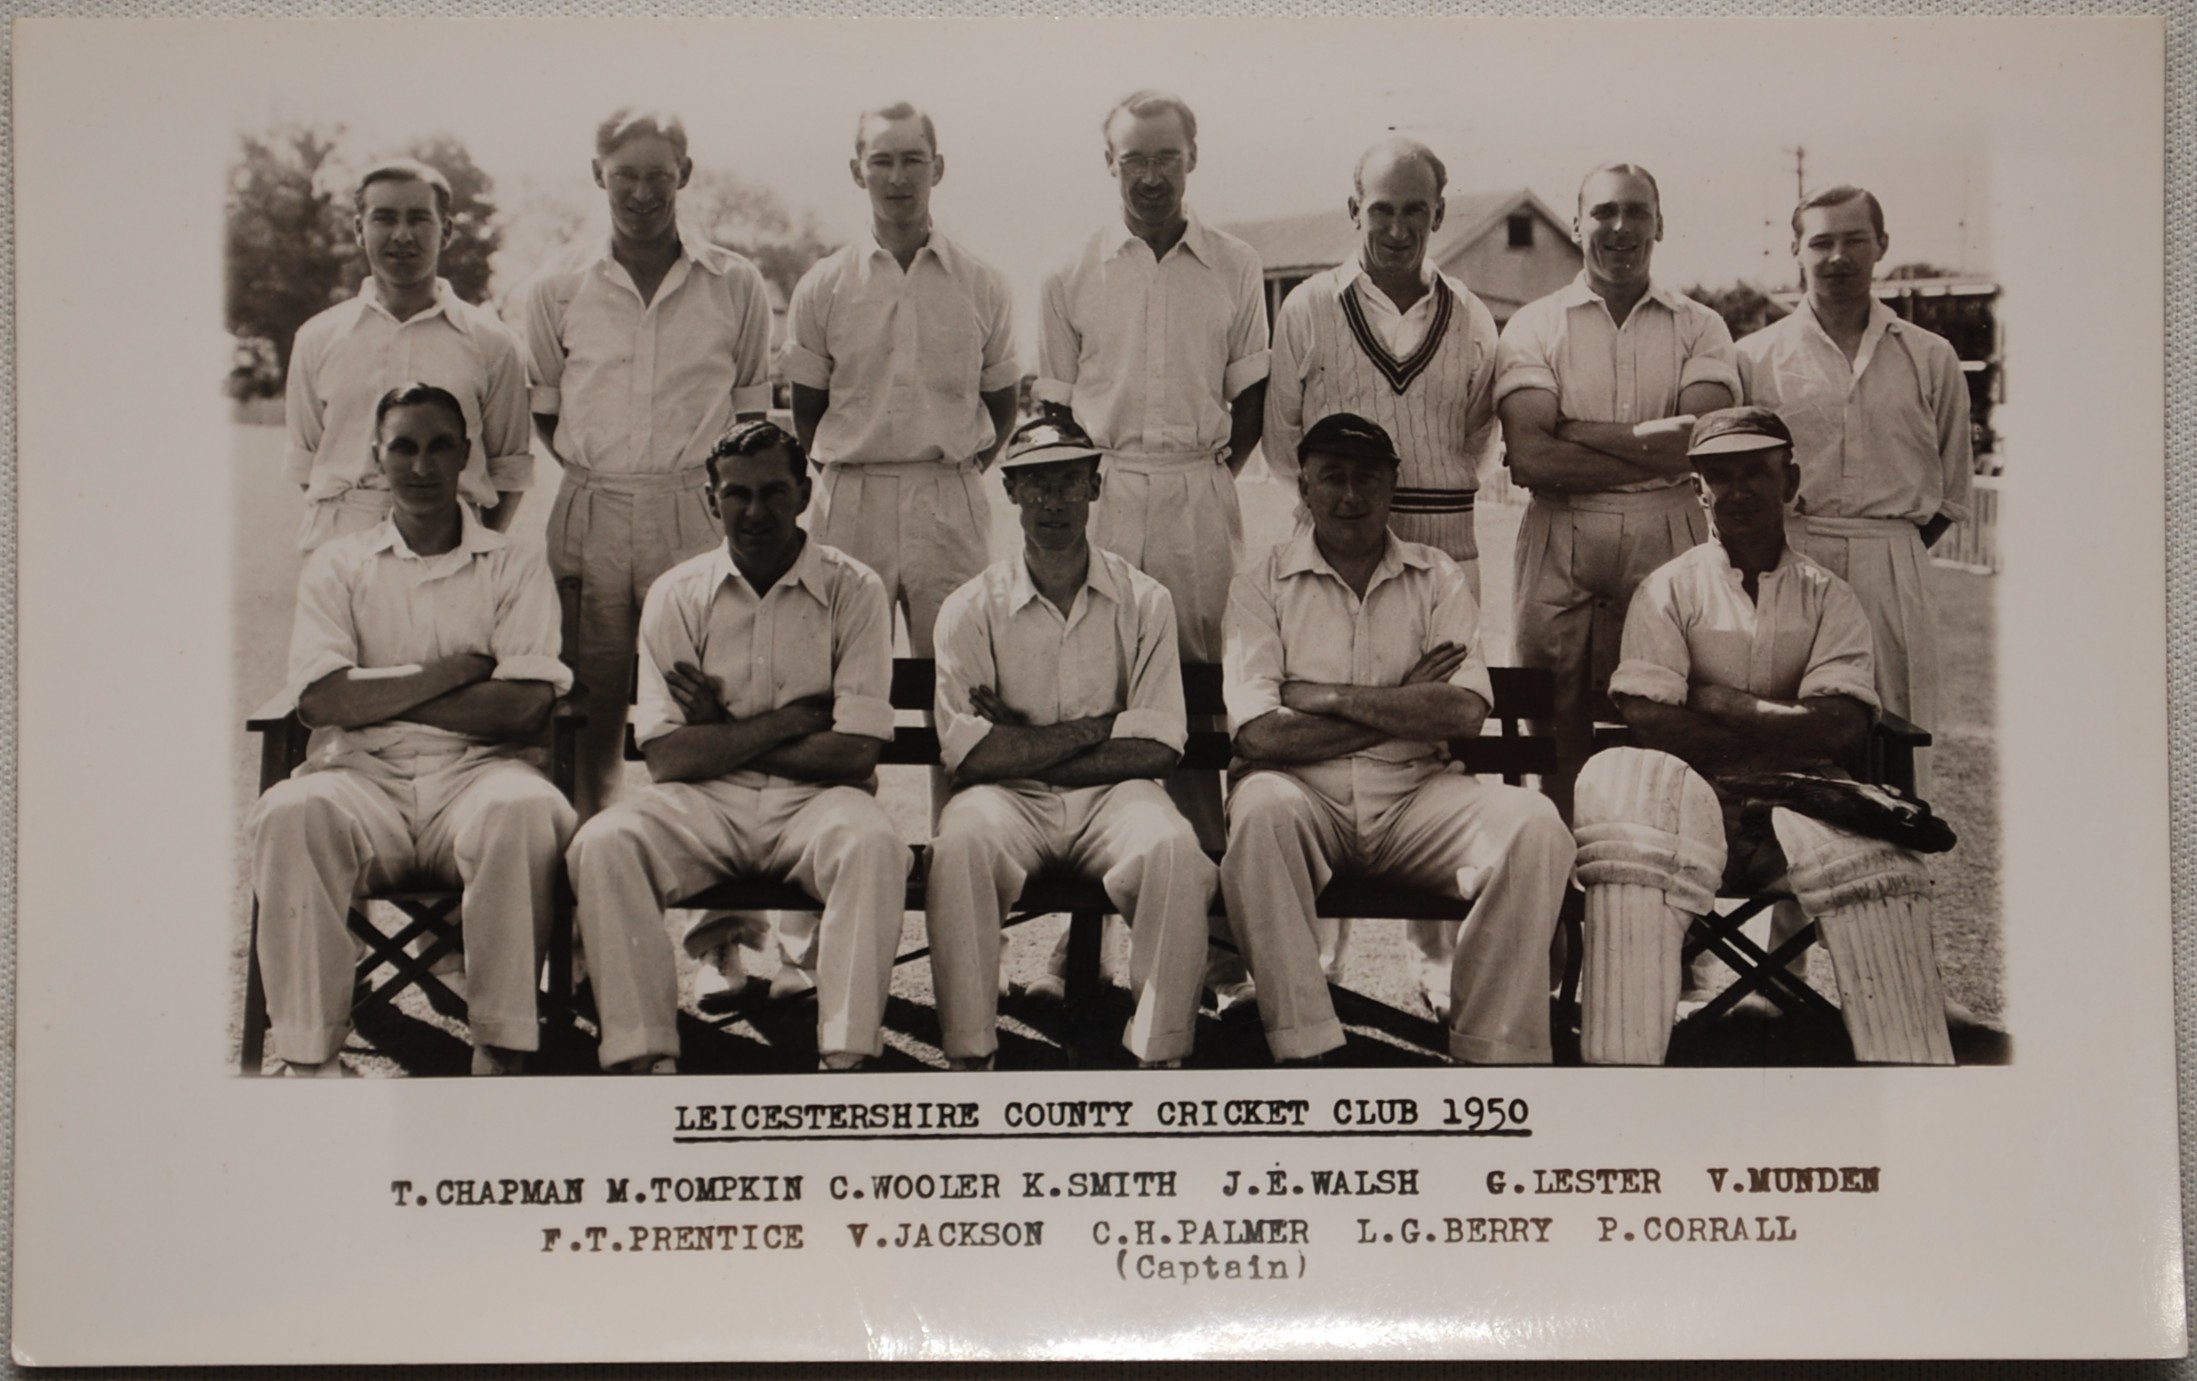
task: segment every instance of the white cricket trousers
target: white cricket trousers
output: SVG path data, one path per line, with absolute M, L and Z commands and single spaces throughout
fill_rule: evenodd
M 1339 871 L 1470 898 L 1451 969 L 1450 1052 L 1473 1063 L 1547 1063 L 1551 1057 L 1547 955 L 1574 857 L 1573 841 L 1551 802 L 1535 791 L 1483 782 L 1453 769 L 1352 758 L 1252 773 L 1238 782 L 1229 802 L 1229 843 L 1220 869 L 1228 916 L 1252 973 L 1270 1050 L 1277 1059 L 1308 1059 L 1345 1043 L 1323 973 L 1314 922 L 1316 896 Z
M 911 853 L 871 794 L 854 787 L 795 783 L 755 786 L 720 781 L 653 784 L 587 822 L 566 854 L 602 1029 L 599 1059 L 605 1068 L 637 1058 L 679 1054 L 677 969 L 664 917 L 665 906 L 731 874 L 785 876 L 822 903 L 818 985 L 820 1053 L 881 1054 L 881 1020 L 900 934 Z
M 340 766 L 308 767 L 263 794 L 246 823 L 259 913 L 258 953 L 266 984 L 274 1053 L 286 1061 L 316 1065 L 336 1056 L 346 1041 L 359 942 L 346 928 L 347 914 L 360 897 L 416 879 L 460 886 L 469 1027 L 474 1044 L 523 1051 L 538 1049 L 537 976 L 550 928 L 554 868 L 575 824 L 573 808 L 543 774 L 500 747 L 454 744 L 447 748 L 347 755 Z
M 1139 1060 L 1182 1060 L 1192 1049 L 1198 990 L 1206 956 L 1208 917 L 1218 872 L 1199 846 L 1194 831 L 1155 780 L 1137 779 L 1108 786 L 1062 789 L 1031 782 L 985 784 L 964 789 L 948 801 L 931 852 L 926 906 L 944 1051 L 950 1057 L 982 1057 L 995 1051 L 1002 921 L 1031 873 L 1057 866 L 1097 878 L 1131 928 L 1130 984 L 1137 1003 L 1122 1042 Z

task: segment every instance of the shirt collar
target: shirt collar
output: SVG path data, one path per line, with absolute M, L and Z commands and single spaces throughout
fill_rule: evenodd
M 1186 217 L 1186 229 L 1177 245 L 1208 265 L 1214 263 L 1209 232 L 1196 212 L 1187 206 L 1183 209 Z M 1120 254 L 1131 242 L 1141 243 L 1128 228 L 1124 219 L 1118 210 L 1107 226 L 1105 246 L 1110 257 Z
M 1319 549 L 1314 528 L 1308 523 L 1298 530 L 1284 546 L 1277 574 L 1282 577 L 1321 573 L 1347 584 Z M 1379 584 L 1398 575 L 1407 567 L 1418 569 L 1430 566 L 1429 549 L 1413 544 L 1405 544 L 1390 533 L 1385 536 L 1383 553 L 1367 586 L 1368 593 Z
M 735 257 L 734 253 L 710 242 L 688 225 L 681 223 L 678 229 L 682 259 L 691 262 L 698 268 L 721 277 L 729 270 Z M 598 262 L 606 267 L 616 263 L 614 252 L 614 238 L 606 232 L 602 241 Z
M 1872 296 L 1868 321 L 1857 358 L 1864 358 L 1869 355 L 1876 340 L 1888 333 L 1896 334 L 1904 330 L 1907 324 L 1881 299 Z M 1829 334 L 1814 311 L 1811 299 L 1804 292 L 1794 310 L 1796 316 L 1804 316 L 1809 327 L 1827 339 Z
M 830 603 L 830 580 L 821 543 L 811 534 L 805 538 L 802 549 L 789 569 L 773 584 L 772 591 L 792 586 L 802 587 L 821 603 Z M 732 558 L 729 540 L 720 540 L 712 551 L 711 570 L 713 577 L 710 589 L 715 590 L 729 579 L 752 591 L 753 587 Z
M 1742 576 L 1723 544 L 1712 532 L 1710 539 L 1700 545 L 1713 550 L 1718 573 L 1735 585 L 1741 582 Z M 1778 561 L 1770 571 L 1763 574 L 1763 579 L 1775 579 L 1803 565 L 1809 564 L 1788 542 L 1781 547 Z
M 1010 559 L 1009 611 L 1015 613 L 1040 596 L 1029 571 L 1025 551 L 1019 547 Z M 1089 558 L 1082 588 L 1097 596 L 1119 603 L 1118 587 L 1100 549 L 1094 546 L 1089 549 Z M 1070 611 L 1062 610 L 1064 616 Z
M 956 274 L 958 268 L 954 246 L 934 222 L 928 238 L 911 259 L 910 270 L 928 254 L 950 275 Z M 878 241 L 873 226 L 863 231 L 856 243 L 860 251 L 860 263 L 866 272 L 880 254 L 892 259 L 891 253 Z
M 1591 303 L 1603 305 L 1607 312 L 1607 302 L 1592 288 L 1587 272 L 1583 268 L 1567 287 L 1560 291 L 1560 301 L 1567 307 L 1585 305 Z M 1681 310 L 1679 295 L 1657 283 L 1652 279 L 1641 301 L 1657 303 L 1674 312 Z
M 466 558 L 508 546 L 510 538 L 487 527 L 478 520 L 469 504 L 461 501 L 459 505 L 461 524 L 460 540 L 452 552 L 433 557 L 420 557 L 408 547 L 396 525 L 394 515 L 385 516 L 370 532 L 366 549 L 371 553 L 389 551 L 405 559 L 435 561 L 461 552 Z
M 453 288 L 446 278 L 438 276 L 435 281 L 434 299 L 429 306 L 404 321 L 419 321 L 438 314 L 449 314 L 453 324 L 461 324 L 457 316 L 448 310 L 457 299 Z M 385 303 L 377 281 L 370 273 L 359 288 L 358 299 L 368 308 L 395 319 Z
M 1367 278 L 1370 287 L 1370 279 L 1362 265 L 1362 247 L 1336 269 L 1340 285 L 1346 289 L 1361 278 Z M 1421 284 L 1431 290 L 1440 273 L 1430 257 L 1421 260 L 1419 276 Z

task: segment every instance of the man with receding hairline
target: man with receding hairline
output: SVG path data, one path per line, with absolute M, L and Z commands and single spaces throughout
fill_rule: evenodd
M 1586 263 L 1574 283 L 1520 309 L 1505 327 L 1499 349 L 1495 390 L 1512 477 L 1533 492 L 1516 547 L 1515 638 L 1518 662 L 1554 671 L 1558 770 L 1544 786 L 1569 818 L 1572 781 L 1592 750 L 1592 724 L 1608 712 L 1606 689 L 1617 662 L 1623 621 L 1634 591 L 1646 574 L 1707 537 L 1706 523 L 1692 495 L 1685 449 L 1694 414 L 1732 405 L 1740 392 L 1729 331 L 1714 311 L 1651 281 L 1650 259 L 1665 230 L 1654 176 L 1633 164 L 1613 163 L 1590 171 L 1580 188 L 1573 229 Z
M 1968 389 L 1957 352 L 1944 338 L 1899 318 L 1872 293 L 1873 270 L 1888 248 L 1881 206 L 1868 190 L 1844 185 L 1821 190 L 1803 201 L 1793 214 L 1793 249 L 1807 289 L 1794 313 L 1739 342 L 1736 358 L 1748 401 L 1775 409 L 1792 429 L 1801 488 L 1788 534 L 1796 549 L 1850 583 L 1873 626 L 1878 695 L 1885 709 L 1928 730 L 1938 721 L 1939 670 L 1927 551 L 1953 523 L 1969 518 L 1972 466 Z M 1916 789 L 1928 794 L 1930 752 L 1922 749 L 1916 757 Z
M 526 377 L 517 340 L 491 310 L 461 300 L 437 268 L 453 231 L 450 184 L 438 170 L 406 157 L 377 163 L 363 172 L 354 194 L 354 230 L 370 274 L 355 296 L 312 317 L 297 332 L 286 382 L 286 476 L 305 490 L 308 504 L 297 542 L 306 554 L 333 538 L 373 527 L 390 511 L 390 495 L 373 457 L 375 405 L 388 389 L 410 378 L 425 377 L 448 389 L 463 408 L 472 448 L 460 489 L 490 530 L 505 531 L 534 475 L 526 417 Z
M 1269 467 L 1278 478 L 1295 478 L 1297 445 L 1308 421 L 1342 412 L 1376 422 L 1393 437 L 1401 459 L 1388 524 L 1400 539 L 1434 546 L 1457 562 L 1476 598 L 1480 590 L 1474 507 L 1479 470 L 1495 446 L 1494 386 L 1498 335 L 1492 314 L 1464 283 L 1427 262 L 1427 246 L 1445 217 L 1446 167 L 1434 151 L 1415 139 L 1393 135 L 1370 146 L 1359 158 L 1347 207 L 1362 237 L 1358 255 L 1294 288 L 1277 315 L 1263 441 Z M 1422 955 L 1418 985 L 1423 999 L 1439 1017 L 1447 1012 L 1456 926 L 1439 922 L 1411 922 L 1406 931 Z M 1339 977 L 1351 922 L 1322 920 L 1323 951 L 1331 976 Z
M 769 301 L 763 278 L 752 262 L 678 226 L 676 197 L 693 173 L 684 126 L 670 114 L 630 107 L 614 112 L 598 129 L 591 175 L 607 197 L 612 227 L 608 242 L 582 243 L 529 286 L 526 310 L 534 421 L 564 475 L 548 526 L 548 554 L 555 573 L 582 579 L 577 671 L 597 708 L 579 735 L 577 797 L 584 816 L 614 797 L 622 774 L 623 721 L 614 708 L 629 701 L 637 613 L 652 581 L 677 562 L 711 546 L 717 529 L 704 502 L 704 456 L 737 417 L 761 417 L 768 405 Z

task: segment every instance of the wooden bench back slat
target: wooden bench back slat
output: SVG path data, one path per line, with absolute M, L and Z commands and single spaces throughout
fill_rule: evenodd
M 1453 744 L 1451 748 L 1473 775 L 1499 775 L 1514 782 L 1524 775 L 1546 775 L 1555 769 L 1555 746 L 1551 737 L 1526 735 L 1522 720 L 1548 718 L 1553 712 L 1553 677 L 1543 668 L 1494 667 L 1489 670 L 1495 701 L 1489 722 L 1498 732 Z M 1222 667 L 1214 663 L 1185 663 L 1182 670 L 1186 707 L 1192 726 L 1181 764 L 1187 770 L 1225 770 L 1232 755 L 1225 725 Z M 935 690 L 935 660 L 902 657 L 893 663 L 890 699 L 895 711 L 932 713 Z M 938 763 L 938 737 L 933 727 L 901 724 L 879 758 L 883 764 L 926 767 Z

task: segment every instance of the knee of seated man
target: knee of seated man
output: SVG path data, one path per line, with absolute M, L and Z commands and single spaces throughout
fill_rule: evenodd
M 1249 774 L 1238 783 L 1227 804 L 1227 816 L 1231 840 L 1242 830 L 1256 826 L 1267 826 L 1293 819 L 1304 796 L 1304 789 L 1285 773 L 1261 771 Z
M 293 840 L 326 827 L 350 824 L 351 816 L 339 801 L 310 776 L 281 781 L 263 794 L 255 805 L 247 824 L 248 835 L 256 844 L 264 840 Z
M 589 859 L 599 859 L 607 854 L 641 852 L 651 828 L 649 821 L 630 801 L 604 809 L 577 827 L 566 852 L 568 866 L 576 871 L 585 868 Z

